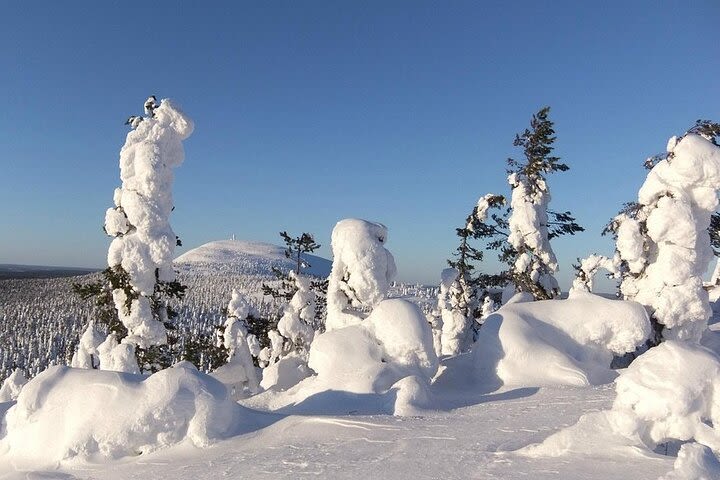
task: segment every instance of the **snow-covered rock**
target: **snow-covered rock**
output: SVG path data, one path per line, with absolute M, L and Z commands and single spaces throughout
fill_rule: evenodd
M 608 383 L 617 375 L 609 368 L 613 356 L 631 352 L 647 338 L 650 332 L 649 320 L 643 306 L 637 303 L 606 299 L 586 292 L 576 292 L 569 299 L 532 302 L 510 302 L 488 317 L 484 323 L 473 351 L 474 359 L 480 381 L 496 382 L 495 374 L 506 386 L 538 386 L 555 384 L 582 385 Z
M 52 465 L 77 457 L 87 459 L 111 459 L 147 453 L 186 440 L 197 446 L 203 447 L 229 435 L 237 433 L 241 425 L 243 408 L 230 400 L 223 385 L 209 376 L 198 372 L 189 362 L 182 362 L 148 377 L 124 373 L 72 368 L 61 366 L 51 367 L 30 381 L 22 390 L 15 405 L 6 413 L 4 435 L 0 442 L 0 450 L 18 466 L 34 467 Z

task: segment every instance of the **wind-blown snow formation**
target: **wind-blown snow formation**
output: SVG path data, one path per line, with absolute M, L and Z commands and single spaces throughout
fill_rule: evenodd
M 614 355 L 634 351 L 650 334 L 650 324 L 644 308 L 638 303 L 606 299 L 586 292 L 577 292 L 566 300 L 554 300 L 530 302 L 511 302 L 502 307 L 485 320 L 474 349 L 474 362 L 481 381 L 493 383 L 495 374 L 505 386 L 537 386 L 559 384 L 580 386 L 610 382 L 617 375 L 609 368 Z
M 61 461 L 78 457 L 88 459 L 109 459 L 149 452 L 187 439 L 197 446 L 207 446 L 217 440 L 238 432 L 243 408 L 228 398 L 224 385 L 209 376 L 199 372 L 187 361 L 147 377 L 117 372 L 70 368 L 61 366 L 51 367 L 30 381 L 22 390 L 15 405 L 6 413 L 4 435 L 0 442 L 0 449 L 20 468 L 58 465 Z

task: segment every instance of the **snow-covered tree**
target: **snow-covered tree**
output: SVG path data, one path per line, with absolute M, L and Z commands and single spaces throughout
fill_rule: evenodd
M 373 307 L 386 298 L 390 282 L 397 272 L 393 256 L 384 246 L 387 236 L 387 228 L 381 224 L 358 219 L 346 219 L 338 222 L 332 232 L 331 243 L 333 254 L 333 264 L 329 280 L 327 298 L 327 316 L 326 327 L 327 331 L 359 323 Z
M 95 322 L 91 320 L 88 324 L 87 328 L 80 338 L 78 348 L 71 360 L 71 366 L 75 368 L 86 368 L 91 369 L 98 368 L 100 364 L 99 358 L 98 347 L 103 341 L 103 335 L 95 329 Z
M 121 324 L 98 349 L 101 354 L 101 368 L 132 372 L 153 371 L 168 365 L 160 345 L 166 345 L 168 340 L 166 326 L 174 314 L 167 304 L 167 298 L 181 298 L 185 289 L 176 279 L 172 264 L 174 249 L 179 241 L 169 224 L 169 216 L 174 207 L 172 196 L 173 169 L 183 163 L 184 155 L 182 143 L 193 131 L 193 123 L 171 100 L 163 100 L 158 107 L 153 96 L 145 104 L 146 117 L 129 133 L 120 153 L 121 187 L 115 190 L 114 199 L 115 206 L 107 210 L 105 218 L 105 232 L 114 238 L 109 248 L 106 278 L 112 285 L 111 295 Z
M 552 238 L 566 234 L 572 235 L 583 230 L 569 212 L 556 212 L 549 209 L 550 193 L 546 178 L 548 174 L 569 169 L 558 157 L 552 155 L 555 140 L 553 122 L 548 119 L 549 107 L 545 107 L 532 117 L 530 128 L 515 137 L 514 145 L 523 148 L 525 161 L 508 160 L 508 182 L 511 188 L 510 206 L 504 213 L 488 215 L 488 209 L 503 206 L 502 197 L 491 195 L 492 202 L 485 202 L 483 208 L 477 209 L 480 225 L 476 228 L 478 237 L 486 240 L 488 249 L 499 250 L 499 260 L 509 266 L 508 270 L 496 275 L 480 276 L 480 285 L 486 287 L 502 287 L 509 283 L 519 292 L 530 292 L 536 300 L 556 298 L 560 291 L 554 274 L 558 269 L 557 260 L 550 244 Z
M 443 355 L 456 355 L 469 349 L 473 341 L 473 328 L 474 320 L 467 305 L 475 301 L 474 287 L 470 286 L 461 276 L 460 272 L 454 268 L 447 268 L 442 271 L 441 280 L 438 296 L 438 313 L 441 320 L 441 348 L 439 353 Z
M 227 319 L 222 330 L 221 342 L 227 354 L 227 363 L 216 369 L 213 375 L 224 383 L 229 389 L 234 398 L 239 398 L 246 389 L 251 395 L 258 392 L 260 383 L 249 345 L 248 339 L 249 335 L 247 322 L 249 318 L 257 315 L 243 296 L 237 290 L 233 290 L 232 297 L 227 309 Z
M 638 202 L 627 206 L 606 228 L 615 236 L 622 278 L 620 289 L 624 298 L 634 300 L 646 306 L 652 317 L 656 334 L 652 344 L 664 339 L 699 341 L 711 314 L 708 293 L 703 287 L 702 277 L 714 255 L 708 230 L 713 213 L 717 210 L 720 185 L 720 148 L 716 142 L 720 126 L 703 120 L 681 137 L 672 137 L 668 142 L 666 154 L 650 158 L 645 164 L 652 168 L 638 194 Z
M 16 368 L 8 378 L 6 378 L 0 387 L 0 403 L 5 402 L 15 401 L 23 387 L 27 383 L 27 379 L 21 369 Z

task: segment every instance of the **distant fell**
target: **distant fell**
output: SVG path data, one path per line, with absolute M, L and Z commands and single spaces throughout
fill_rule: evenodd
M 285 251 L 283 247 L 267 243 L 237 240 L 220 240 L 210 242 L 188 251 L 175 259 L 174 264 L 179 270 L 196 270 L 201 269 L 224 270 L 253 275 L 271 275 L 273 266 L 286 272 L 295 267 L 295 262 L 285 257 Z M 319 277 L 325 277 L 329 275 L 332 264 L 330 260 L 315 255 L 303 254 L 302 257 L 310 266 L 302 272 Z

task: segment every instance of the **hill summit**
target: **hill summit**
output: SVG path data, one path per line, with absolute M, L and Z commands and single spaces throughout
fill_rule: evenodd
M 295 265 L 294 261 L 285 257 L 285 251 L 284 247 L 262 242 L 235 240 L 220 240 L 210 242 L 188 251 L 175 259 L 175 266 L 181 270 L 202 269 L 223 270 L 227 269 L 239 273 L 255 275 L 271 275 L 273 266 L 285 271 L 292 269 Z M 303 254 L 303 259 L 311 265 L 302 272 L 320 277 L 328 277 L 332 264 L 330 260 L 315 255 Z

